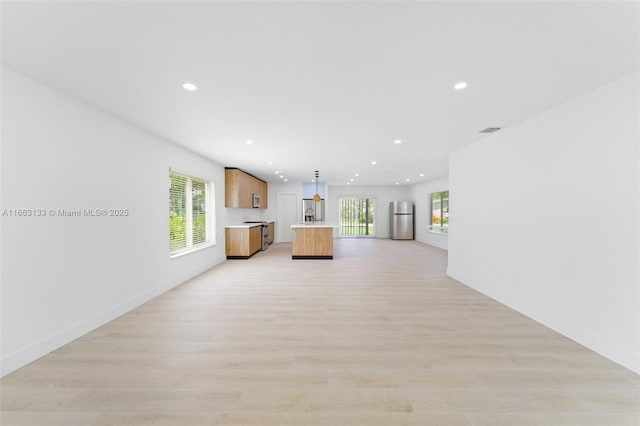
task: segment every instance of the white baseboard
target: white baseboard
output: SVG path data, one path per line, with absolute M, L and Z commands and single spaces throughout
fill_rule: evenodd
M 448 241 L 444 240 L 445 241 L 435 241 L 432 239 L 427 239 L 420 236 L 415 236 L 415 240 L 419 242 L 445 250 L 449 250 L 447 245 Z
M 13 353 L 9 354 L 2 359 L 1 364 L 1 375 L 4 376 L 51 352 L 99 327 L 111 321 L 167 291 L 172 287 L 167 288 L 160 288 L 145 292 L 106 310 L 92 317 L 81 320 L 69 327 Z
M 0 361 L 0 378 L 67 344 L 101 326 L 117 318 L 126 313 L 181 284 L 177 283 L 151 289 L 107 309 L 98 314 L 88 318 L 83 319 L 68 327 L 54 334 L 3 357 Z M 194 277 L 211 268 L 208 268 L 193 276 Z
M 553 330 L 622 366 L 640 375 L 640 353 L 636 353 L 606 340 L 606 337 L 597 336 L 589 331 L 574 325 L 557 314 L 548 311 L 541 307 L 532 305 L 527 302 L 504 293 L 464 273 L 448 268 L 447 275 L 469 287 L 519 312 L 539 323 Z

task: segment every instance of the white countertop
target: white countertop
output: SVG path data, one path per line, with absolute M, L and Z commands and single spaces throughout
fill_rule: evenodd
M 250 228 L 258 226 L 262 226 L 262 223 L 250 223 L 246 224 L 234 225 L 229 225 L 224 228 L 239 228 L 243 229 Z
M 291 225 L 291 228 L 337 228 L 337 225 L 332 224 L 330 223 L 318 222 L 312 223 L 300 223 Z

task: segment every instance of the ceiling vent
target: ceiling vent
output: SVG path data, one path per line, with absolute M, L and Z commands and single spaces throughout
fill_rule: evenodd
M 480 131 L 479 133 L 493 133 L 501 129 L 500 127 L 489 127 Z

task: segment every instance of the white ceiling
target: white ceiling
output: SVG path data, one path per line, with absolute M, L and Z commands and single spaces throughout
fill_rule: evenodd
M 477 132 L 489 126 L 508 127 L 638 69 L 638 2 L 362 2 L 183 2 L 9 2 L 1 2 L 2 64 L 227 166 L 240 167 L 268 181 L 280 180 L 273 172 L 280 170 L 292 182 L 311 181 L 314 170 L 320 170 L 320 181 L 343 185 L 352 177 L 357 185 L 412 183 L 448 174 L 448 153 L 486 136 Z M 180 87 L 187 80 L 200 88 L 191 94 Z M 459 93 L 451 86 L 462 79 L 470 85 Z

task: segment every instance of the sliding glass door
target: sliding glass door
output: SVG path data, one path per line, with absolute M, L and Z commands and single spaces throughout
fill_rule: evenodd
M 371 237 L 375 236 L 375 199 L 371 198 L 344 197 L 339 199 L 339 237 Z

